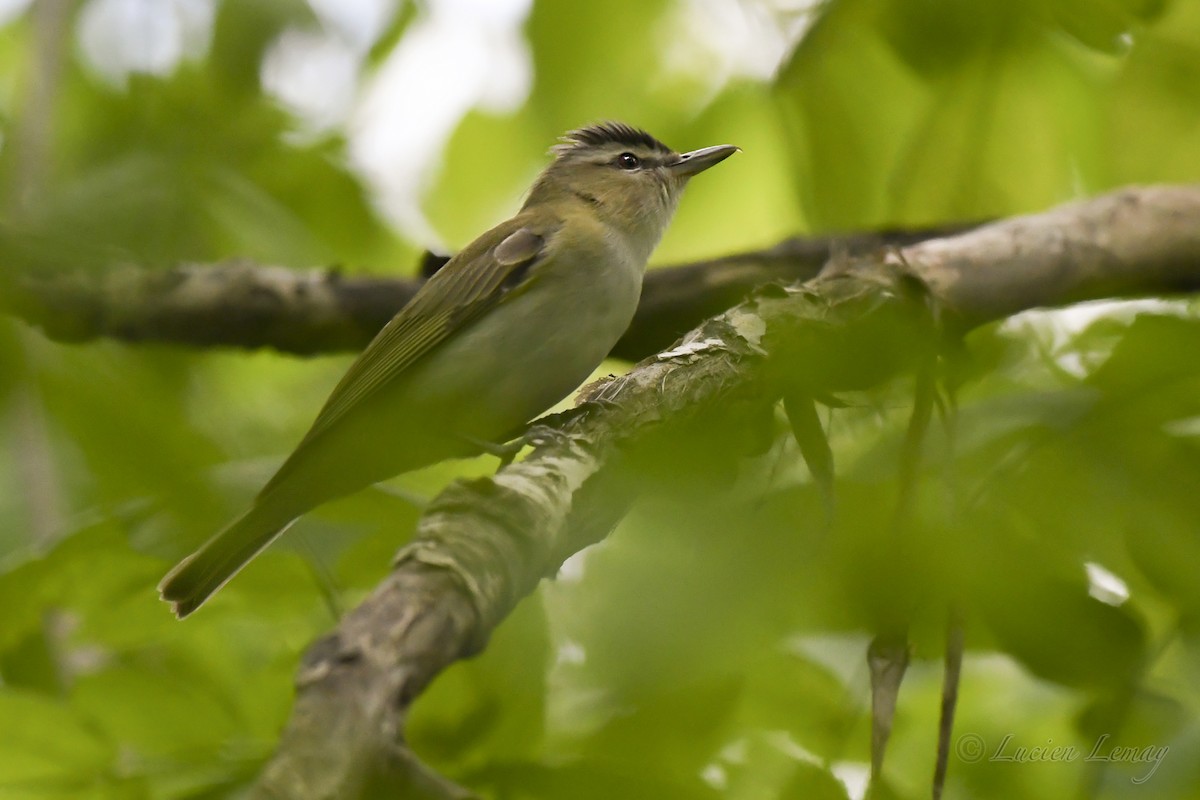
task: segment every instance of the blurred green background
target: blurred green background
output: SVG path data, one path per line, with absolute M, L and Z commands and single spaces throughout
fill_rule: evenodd
M 80 0 L 2 0 L 0 21 L 0 270 L 97 269 L 243 256 L 299 268 L 337 264 L 348 272 L 410 274 L 423 248 L 456 248 L 515 209 L 557 135 L 605 117 L 636 123 L 681 150 L 729 141 L 745 151 L 692 186 L 654 261 L 666 263 L 764 246 L 795 233 L 954 221 L 1032 211 L 1128 183 L 1200 180 L 1200 3 L 1190 0 L 430 0 Z M 854 396 L 829 421 L 838 467 L 838 524 L 823 531 L 818 495 L 782 424 L 769 452 L 663 482 L 605 543 L 574 559 L 499 629 L 485 654 L 446 672 L 414 707 L 410 743 L 433 766 L 490 798 L 861 798 L 869 760 L 866 643 L 883 626 L 907 622 L 914 648 L 884 778 L 892 797 L 927 797 L 934 756 L 945 619 L 951 606 L 966 617 L 967 652 L 947 797 L 1200 797 L 1200 322 L 1195 302 L 1176 298 L 1023 314 L 968 337 L 953 435 L 935 423 L 927 441 L 913 520 L 900 546 L 888 540 L 900 440 L 913 393 L 907 380 Z M 219 798 L 251 781 L 286 721 L 298 654 L 383 576 L 426 499 L 454 475 L 491 470 L 491 460 L 437 466 L 315 511 L 186 624 L 173 621 L 152 590 L 164 570 L 238 512 L 299 438 L 351 356 L 313 358 L 108 342 L 59 346 L 18 322 L 0 320 L 0 798 Z M 1075 757 L 1029 764 L 995 757 L 1045 745 L 1075 747 Z

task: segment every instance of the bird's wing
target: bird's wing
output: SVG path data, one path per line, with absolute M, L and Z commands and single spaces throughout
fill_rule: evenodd
M 352 365 L 329 397 L 304 440 L 309 440 L 331 427 L 350 410 L 391 381 L 423 356 L 514 292 L 527 286 L 530 268 L 542 257 L 546 240 L 557 226 L 531 225 L 518 217 L 503 224 L 468 247 L 435 273 L 406 306 L 386 325 Z

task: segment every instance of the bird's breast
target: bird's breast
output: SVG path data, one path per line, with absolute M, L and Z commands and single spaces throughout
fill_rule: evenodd
M 478 438 L 491 439 L 501 436 L 548 409 L 578 387 L 600 364 L 631 322 L 639 299 L 644 265 L 603 243 L 599 251 L 567 248 L 553 250 L 530 270 L 527 287 L 521 287 L 416 367 L 407 391 L 429 392 L 420 402 L 443 427 Z

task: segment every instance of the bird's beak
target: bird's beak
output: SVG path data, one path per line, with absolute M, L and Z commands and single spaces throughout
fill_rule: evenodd
M 726 159 L 741 148 L 731 145 L 720 145 L 703 148 L 682 154 L 679 161 L 669 166 L 674 174 L 684 177 L 691 177 Z

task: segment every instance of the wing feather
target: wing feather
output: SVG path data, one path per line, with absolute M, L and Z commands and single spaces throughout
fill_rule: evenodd
M 394 379 L 437 346 L 529 282 L 531 269 L 543 255 L 545 242 L 558 226 L 532 225 L 519 215 L 479 238 L 439 270 L 380 332 L 351 366 L 331 394 L 298 449 L 331 428 L 351 410 Z M 269 490 L 287 470 L 286 463 L 264 489 Z

